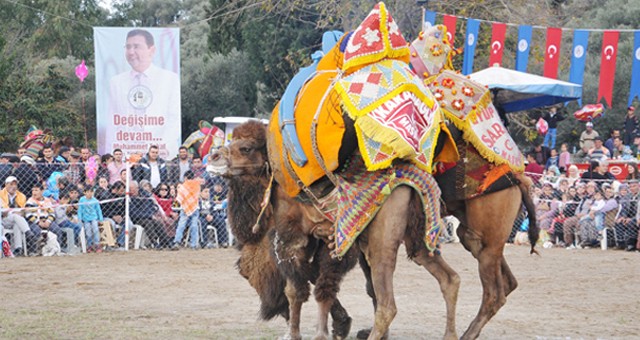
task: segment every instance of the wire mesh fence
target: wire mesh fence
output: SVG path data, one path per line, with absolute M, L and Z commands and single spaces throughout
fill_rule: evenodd
M 182 166 L 176 163 L 162 162 L 151 165 L 140 162 L 134 163 L 110 163 L 109 168 L 98 163 L 90 170 L 90 164 L 79 162 L 75 163 L 57 162 L 46 164 L 31 162 L 20 162 L 0 164 L 0 178 L 2 185 L 0 196 L 2 215 L 0 229 L 7 242 L 3 244 L 6 255 L 55 255 L 61 253 L 97 252 L 136 249 L 194 249 L 227 247 L 233 244 L 233 237 L 227 224 L 226 203 L 227 190 L 226 183 L 222 178 L 208 174 L 201 162 L 196 161 Z
M 209 174 L 199 157 L 187 162 L 159 162 L 152 164 L 139 161 L 130 163 L 109 161 L 107 167 L 100 162 L 37 162 L 29 161 L 0 163 L 0 201 L 2 210 L 1 231 L 7 242 L 5 252 L 17 255 L 95 252 L 136 249 L 194 249 L 227 247 L 233 244 L 233 236 L 228 225 L 226 209 L 227 187 L 224 179 Z M 540 245 L 546 247 L 596 247 L 634 250 L 640 247 L 638 234 L 640 183 L 636 180 L 594 179 L 528 174 L 535 184 L 531 191 L 540 232 Z M 518 244 L 527 242 L 528 221 L 525 210 L 514 223 L 509 241 Z M 446 217 L 447 226 L 442 235 L 442 242 L 457 242 L 455 228 L 459 222 L 452 217 Z

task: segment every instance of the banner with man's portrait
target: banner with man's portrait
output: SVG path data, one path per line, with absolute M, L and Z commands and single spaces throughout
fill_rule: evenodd
M 96 78 L 97 136 L 98 154 L 112 153 L 114 149 L 121 149 L 126 155 L 134 153 L 146 153 L 151 145 L 158 145 L 160 156 L 166 159 L 176 154 L 181 143 L 180 61 L 179 56 L 179 28 L 142 28 L 94 27 L 94 35 Z

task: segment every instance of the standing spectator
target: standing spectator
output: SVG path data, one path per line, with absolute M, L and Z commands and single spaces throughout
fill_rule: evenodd
M 13 167 L 10 161 L 13 158 L 17 158 L 17 156 L 7 153 L 2 153 L 0 156 L 0 183 L 4 183 L 5 179 L 12 175 L 13 170 Z
M 67 169 L 63 172 L 65 176 L 69 179 L 70 183 L 77 185 L 80 183 L 85 183 L 86 179 L 86 173 L 84 165 L 80 160 L 81 155 L 78 151 L 73 151 L 69 153 L 70 155 L 70 160 Z
M 39 176 L 34 168 L 36 163 L 34 159 L 27 155 L 23 155 L 21 158 L 19 163 L 14 163 L 14 173 L 18 180 L 18 188 L 20 192 L 26 193 L 30 193 L 34 185 L 40 182 Z
M 202 158 L 198 155 L 193 155 L 191 166 L 191 170 L 193 171 L 195 177 L 197 178 L 201 178 L 206 179 L 208 183 L 210 179 L 209 173 L 206 171 L 206 167 L 203 163 Z
M 149 180 L 154 189 L 161 182 L 166 182 L 168 178 L 166 164 L 165 160 L 159 157 L 159 149 L 157 145 L 151 145 L 148 152 L 140 161 L 139 165 L 134 172 L 133 179 L 139 182 L 144 179 Z
M 3 226 L 13 230 L 13 253 L 19 255 L 23 254 L 23 252 L 27 250 L 21 248 L 24 233 L 26 238 L 31 236 L 31 231 L 28 224 L 23 215 L 24 214 L 20 209 L 26 206 L 27 199 L 25 195 L 18 190 L 18 182 L 17 178 L 13 176 L 9 176 L 4 180 L 5 186 L 0 192 L 0 209 L 2 209 L 2 222 Z M 0 235 L 0 240 L 3 235 Z
M 92 252 L 101 253 L 102 251 L 100 244 L 100 233 L 98 224 L 103 222 L 104 218 L 102 212 L 99 201 L 93 196 L 93 190 L 90 186 L 86 186 L 84 190 L 84 196 L 79 200 L 78 213 L 78 218 L 81 223 L 83 223 L 87 240 L 87 252 Z
M 190 246 L 192 249 L 196 249 L 199 242 L 199 209 L 198 211 L 199 204 L 200 188 L 202 180 L 200 179 L 195 179 L 194 173 L 190 170 L 185 173 L 185 180 L 178 188 L 178 194 L 176 199 L 180 204 L 182 208 L 178 222 L 176 233 L 172 247 L 173 251 L 179 249 L 179 245 L 182 240 L 183 234 L 188 223 L 190 231 Z
M 551 149 L 543 145 L 539 142 L 536 142 L 536 143 L 532 151 L 531 151 L 538 164 L 544 167 L 545 166 L 547 161 L 551 155 Z
M 60 163 L 61 164 L 68 164 L 70 160 L 70 155 L 71 151 L 69 147 L 63 145 L 59 148 L 58 152 L 58 156 L 55 157 L 55 161 Z
M 540 180 L 544 172 L 544 167 L 538 164 L 538 163 L 536 159 L 533 154 L 534 153 L 528 153 L 526 157 L 528 162 L 527 166 L 525 168 L 525 172 L 531 177 L 534 182 L 534 183 L 538 183 Z
M 92 155 L 92 153 L 90 149 L 86 147 L 82 147 L 80 151 L 81 157 L 82 162 L 85 164 L 87 163 L 89 159 Z
M 557 107 L 552 106 L 548 112 L 545 112 L 542 117 L 548 124 L 549 128 L 542 145 L 547 146 L 551 149 L 555 149 L 557 130 L 557 124 L 566 118 L 561 114 L 557 113 Z
M 113 152 L 113 161 L 107 165 L 107 169 L 109 173 L 109 184 L 111 185 L 120 180 L 121 180 L 120 174 L 125 169 L 126 165 L 123 161 L 123 153 L 121 149 L 115 149 Z
M 214 244 L 209 240 L 208 225 L 214 226 L 213 205 L 210 195 L 210 189 L 206 185 L 202 185 L 200 194 L 199 203 L 199 207 L 200 215 L 199 219 L 202 238 L 202 243 L 203 247 L 209 248 L 213 248 Z
M 559 168 L 559 157 L 557 152 L 555 149 L 551 149 L 550 153 L 550 157 L 548 158 L 546 163 L 545 168 L 546 169 L 548 170 L 551 166 L 556 166 L 554 167 Z
M 108 168 L 109 164 L 113 163 L 114 157 L 110 154 L 109 153 L 102 155 L 100 158 L 100 165 L 98 169 L 98 178 L 103 177 L 105 177 L 108 182 L 110 174 Z
M 50 176 L 54 172 L 61 172 L 64 170 L 62 164 L 55 160 L 54 152 L 51 144 L 46 144 L 42 150 L 43 157 L 39 158 L 36 163 L 37 163 L 37 170 L 39 174 L 41 179 L 46 181 Z
M 106 177 L 99 177 L 97 182 L 97 186 L 95 188 L 94 197 L 99 201 L 103 201 L 107 200 L 111 198 L 111 194 L 109 189 L 109 185 L 108 181 Z
M 191 169 L 191 161 L 189 158 L 188 148 L 181 146 L 177 155 L 176 158 L 171 161 L 170 176 L 170 183 L 179 183 L 184 181 L 184 175 L 187 171 Z
M 611 129 L 610 132 L 610 137 L 604 142 L 604 146 L 608 149 L 609 149 L 610 155 L 613 155 L 614 153 L 614 140 L 616 137 L 620 137 L 620 131 L 616 129 Z
M 589 150 L 593 148 L 595 144 L 595 138 L 599 136 L 599 133 L 593 129 L 593 122 L 587 122 L 585 131 L 582 132 L 580 136 L 580 151 L 575 155 L 579 158 L 583 158 L 587 155 Z
M 636 107 L 629 106 L 627 110 L 627 115 L 625 116 L 624 127 L 624 131 L 623 142 L 625 145 L 629 145 L 632 143 L 632 139 L 638 131 L 639 122 L 637 118 L 634 113 Z
M 568 146 L 567 143 L 562 143 L 561 145 L 559 158 L 558 159 L 558 166 L 560 170 L 562 173 L 566 173 L 567 169 L 567 168 L 571 162 L 571 155 L 568 150 Z

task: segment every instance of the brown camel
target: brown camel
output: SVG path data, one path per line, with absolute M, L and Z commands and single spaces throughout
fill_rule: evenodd
M 264 242 L 266 232 L 273 229 L 271 240 L 273 255 L 267 260 L 263 249 L 257 256 L 255 249 L 247 249 L 246 245 L 241 248 L 240 271 L 258 291 L 265 307 L 265 300 L 273 299 L 262 294 L 266 289 L 259 286 L 256 281 L 266 285 L 265 273 L 248 273 L 248 271 L 261 271 L 268 267 L 270 279 L 286 277 L 286 295 L 289 300 L 290 320 L 290 337 L 299 337 L 299 321 L 300 307 L 308 295 L 303 286 L 315 276 L 315 297 L 319 304 L 317 339 L 328 338 L 326 329 L 328 306 L 333 311 L 339 303 L 335 297 L 342 277 L 351 266 L 355 257 L 350 254 L 355 250 L 360 250 L 371 274 L 371 286 L 376 298 L 375 322 L 369 338 L 378 339 L 385 337 L 396 312 L 392 279 L 400 244 L 404 243 L 410 258 L 427 269 L 438 281 L 446 303 L 447 321 L 444 338 L 450 339 L 457 338 L 455 327 L 455 309 L 460 279 L 439 254 L 431 257 L 424 244 L 425 224 L 422 203 L 415 191 L 408 187 L 401 186 L 393 190 L 375 217 L 358 239 L 356 247 L 341 261 L 329 259 L 326 247 L 312 241 L 314 230 L 327 229 L 326 222 L 321 222 L 312 206 L 303 204 L 289 197 L 280 190 L 277 183 L 273 182 L 268 201 L 262 203 L 263 217 L 259 219 L 260 204 L 250 192 L 268 188 L 267 159 L 264 128 L 259 122 L 248 122 L 234 129 L 232 144 L 213 156 L 210 162 L 212 168 L 217 167 L 217 171 L 230 177 L 230 222 L 239 240 L 255 244 Z M 310 254 L 315 255 L 316 267 L 305 267 L 301 265 L 308 261 Z M 259 262 L 272 261 L 276 263 L 256 265 L 245 263 L 260 255 Z M 269 288 L 275 296 L 282 297 L 281 287 Z M 295 232 L 289 235 L 279 231 L 302 231 L 306 238 Z M 305 270 L 316 270 L 315 274 L 300 274 Z M 274 272 L 274 267 L 280 268 L 281 277 Z M 246 228 L 253 225 L 258 220 L 258 228 Z M 295 277 L 305 282 L 295 283 Z M 252 213 L 246 213 L 247 204 Z M 332 314 L 335 329 L 336 316 Z M 308 251 L 310 243 L 314 250 Z M 240 205 L 244 210 L 232 206 Z M 296 261 L 298 265 L 288 266 Z M 282 303 L 275 305 L 282 307 Z
M 455 216 L 460 222 L 457 233 L 463 246 L 477 259 L 479 272 L 483 290 L 483 295 L 480 308 L 476 316 L 463 335 L 461 339 L 477 339 L 484 326 L 498 311 L 506 302 L 506 297 L 517 288 L 518 283 L 510 269 L 503 254 L 504 247 L 511 232 L 516 219 L 519 216 L 523 203 L 528 213 L 529 223 L 529 230 L 528 234 L 531 245 L 531 254 L 536 253 L 534 248 L 539 236 L 536 223 L 535 210 L 529 191 L 531 180 L 523 174 L 508 173 L 503 179 L 509 182 L 509 187 L 492 193 L 465 200 L 458 198 L 452 186 L 457 168 L 453 167 L 443 174 L 435 177 L 442 191 L 442 199 L 445 203 L 448 214 Z M 375 309 L 376 297 L 370 286 L 367 265 L 361 261 L 367 281 L 367 293 L 372 297 Z M 458 144 L 461 140 L 461 134 L 454 126 L 450 126 L 450 131 Z M 358 338 L 367 338 L 371 330 L 360 330 Z

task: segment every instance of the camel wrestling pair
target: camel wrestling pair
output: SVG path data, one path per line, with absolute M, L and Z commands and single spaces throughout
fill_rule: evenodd
M 504 246 L 524 203 L 530 220 L 529 237 L 533 254 L 538 235 L 533 205 L 528 191 L 531 183 L 523 174 L 523 157 L 501 121 L 486 88 L 450 70 L 452 52 L 443 25 L 425 29 L 409 47 L 383 3 L 378 3 L 353 33 L 328 32 L 323 38 L 323 51 L 314 54 L 314 62 L 293 78 L 280 102 L 273 112 L 268 127 L 254 120 L 234 129 L 231 143 L 210 156 L 208 170 L 229 178 L 229 221 L 241 252 L 237 266 L 241 274 L 257 292 L 261 300 L 260 316 L 266 320 L 282 315 L 289 323 L 287 338 L 300 339 L 301 306 L 311 294 L 310 283 L 319 308 L 315 339 L 329 339 L 329 313 L 332 318 L 333 338 L 342 339 L 350 333 L 351 319 L 337 298 L 343 276 L 359 262 L 367 281 L 367 292 L 372 298 L 375 312 L 373 328 L 359 332 L 358 338 L 385 339 L 397 311 L 394 299 L 393 278 L 399 247 L 404 244 L 409 258 L 424 268 L 438 280 L 446 305 L 445 339 L 457 338 L 455 319 L 460 277 L 444 260 L 438 246 L 443 214 L 452 214 L 461 221 L 457 232 L 462 244 L 477 260 L 483 291 L 481 308 L 461 338 L 477 339 L 483 327 L 506 302 L 506 298 L 518 285 L 503 255 Z

